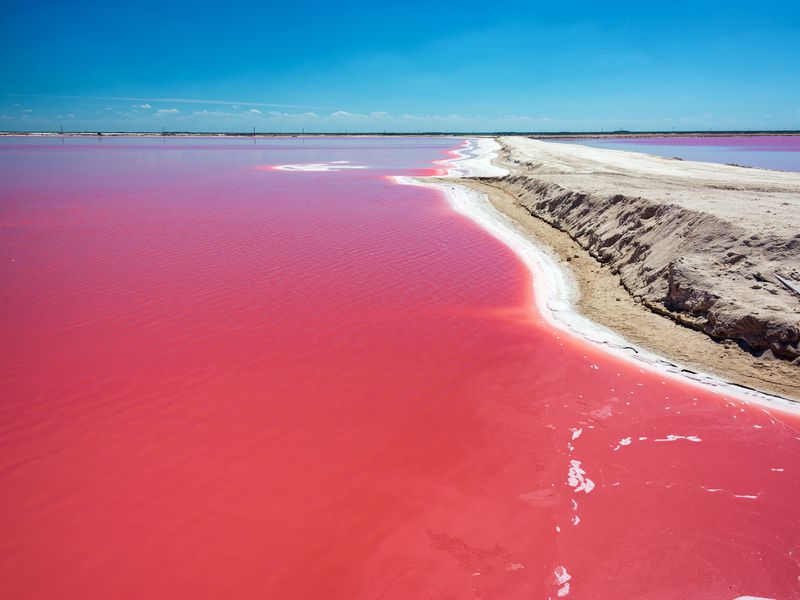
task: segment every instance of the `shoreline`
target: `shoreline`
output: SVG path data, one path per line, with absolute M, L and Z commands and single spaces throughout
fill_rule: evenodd
M 709 363 L 704 354 L 712 347 L 725 354 L 732 352 L 746 354 L 737 347 L 728 349 L 701 332 L 689 329 L 638 304 L 619 283 L 608 267 L 604 267 L 566 233 L 527 213 L 506 193 L 506 198 L 485 184 L 465 179 L 465 172 L 498 174 L 506 170 L 492 163 L 501 148 L 497 141 L 473 138 L 466 149 L 458 149 L 456 158 L 445 161 L 450 168 L 448 177 L 428 178 L 397 178 L 397 182 L 433 187 L 442 191 L 453 209 L 475 221 L 480 227 L 512 249 L 536 279 L 535 308 L 550 325 L 594 344 L 602 345 L 604 350 L 641 366 L 685 383 L 698 386 L 718 394 L 729 394 L 745 401 L 796 414 L 800 412 L 800 388 L 771 383 L 769 379 L 757 380 L 752 373 L 733 373 Z M 637 327 L 660 328 L 670 328 L 670 338 L 677 336 L 703 342 L 706 346 L 694 361 L 690 355 L 677 356 L 644 337 L 634 335 Z M 604 296 L 607 304 L 609 293 L 614 295 L 610 309 L 604 314 L 589 309 L 598 296 Z M 637 319 L 630 319 L 630 309 L 638 313 Z M 600 284 L 592 287 L 589 280 L 594 280 Z M 464 169 L 465 162 L 472 167 L 468 171 Z

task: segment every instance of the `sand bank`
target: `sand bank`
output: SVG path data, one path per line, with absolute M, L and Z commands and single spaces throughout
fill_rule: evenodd
M 643 156 L 645 165 L 638 168 L 645 173 L 638 181 L 632 176 L 642 155 L 624 152 L 562 146 L 551 150 L 560 158 L 563 147 L 571 162 L 560 165 L 536 145 L 555 146 L 523 139 L 502 138 L 502 151 L 488 139 L 474 141 L 460 154 L 476 168 L 488 171 L 487 160 L 495 155 L 496 175 L 464 180 L 463 163 L 452 173 L 478 193 L 470 193 L 446 180 L 432 181 L 444 189 L 453 207 L 476 221 L 515 250 L 536 275 L 539 310 L 555 324 L 676 377 L 683 377 L 759 401 L 774 402 L 772 395 L 800 399 L 800 370 L 796 364 L 768 356 L 757 357 L 732 342 L 720 343 L 692 328 L 678 324 L 669 310 L 658 311 L 674 318 L 669 319 L 652 312 L 657 303 L 631 292 L 624 284 L 620 269 L 607 259 L 611 250 L 604 254 L 556 220 L 539 214 L 520 188 L 520 182 L 531 184 L 530 172 L 535 170 L 537 179 L 543 176 L 575 176 L 612 171 L 612 176 L 600 179 L 600 191 L 591 192 L 592 179 L 586 178 L 576 194 L 601 198 L 614 180 L 618 185 L 612 197 L 630 193 L 625 177 L 631 178 L 637 189 L 658 191 L 658 177 L 664 177 L 666 190 L 652 196 L 671 209 L 676 205 L 669 197 L 683 186 L 693 190 L 703 188 L 706 200 L 682 197 L 684 209 L 699 212 L 705 201 L 714 208 L 702 214 L 722 220 L 723 215 L 737 214 L 735 207 L 724 203 L 724 196 L 744 173 L 743 190 L 731 195 L 733 202 L 741 202 L 744 195 L 752 195 L 764 210 L 775 210 L 788 203 L 800 176 Z M 753 207 L 741 211 L 740 218 L 763 222 L 760 231 L 776 237 L 788 234 L 789 247 L 797 229 L 792 230 L 793 214 L 784 219 L 763 218 Z M 712 229 L 701 232 L 709 258 L 709 271 L 728 284 L 726 263 L 714 254 L 719 252 Z M 596 231 L 582 232 L 590 240 L 619 234 L 603 230 L 602 210 L 595 207 L 596 215 L 589 214 L 589 229 L 594 222 Z M 666 252 L 667 265 L 687 249 L 679 228 L 671 226 L 665 235 L 672 233 L 673 258 Z M 797 311 L 800 301 L 787 291 L 790 329 L 797 330 Z M 784 263 L 766 265 L 792 277 L 791 255 L 779 253 Z M 673 163 L 682 167 L 680 176 L 673 175 L 669 170 Z M 589 161 L 579 156 L 584 149 L 593 155 Z M 622 201 L 606 199 L 612 207 Z M 710 221 L 717 229 L 722 225 L 714 219 Z M 628 168 L 624 175 L 613 171 Z M 500 175 L 506 169 L 515 175 Z M 672 214 L 665 222 L 672 225 Z M 778 294 L 767 291 L 771 299 Z M 606 153 L 623 156 L 605 157 Z

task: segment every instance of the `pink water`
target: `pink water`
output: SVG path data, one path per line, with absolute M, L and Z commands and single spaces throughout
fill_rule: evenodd
M 479 598 L 671 598 L 800 597 L 800 419 L 676 383 L 549 328 L 533 310 L 529 275 L 511 251 L 452 210 L 436 190 L 395 184 L 387 175 L 432 173 L 460 140 L 395 139 L 246 142 L 194 139 L 163 144 L 137 140 L 0 142 L 0 202 L 3 354 L 0 370 L 0 597 L 13 599 L 204 598 L 346 599 Z M 342 161 L 369 169 L 328 172 L 279 171 L 270 166 Z
M 670 158 L 677 157 L 682 159 L 790 171 L 800 171 L 800 135 L 742 135 L 738 136 L 705 136 L 691 137 L 677 136 L 629 137 L 590 139 L 572 139 L 568 142 L 597 147 L 642 152 Z

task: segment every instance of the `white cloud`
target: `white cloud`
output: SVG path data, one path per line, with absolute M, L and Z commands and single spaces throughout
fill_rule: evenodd
M 318 114 L 314 112 L 294 113 L 290 113 L 270 110 L 265 113 L 270 118 L 274 119 L 293 120 L 298 121 L 296 120 L 318 119 L 320 118 Z
M 137 102 L 141 102 L 178 103 L 216 105 L 232 105 L 234 109 L 243 106 L 281 108 L 304 109 L 333 110 L 333 107 L 326 107 L 302 105 L 262 102 L 222 100 L 198 98 L 147 97 L 113 96 L 84 96 L 62 95 L 36 94 L 14 94 L 14 96 L 27 97 L 52 98 L 58 98 L 82 100 L 103 100 Z
M 401 119 L 409 120 L 432 121 L 445 121 L 464 120 L 464 117 L 458 114 L 444 115 L 433 114 L 431 115 L 426 115 L 404 114 Z
M 262 111 L 256 108 L 254 108 L 249 110 L 246 112 L 253 114 L 262 114 Z
M 23 110 L 24 113 L 31 113 L 32 111 L 32 109 L 28 108 Z
M 500 118 L 505 121 L 518 121 L 540 123 L 548 123 L 554 120 L 551 118 L 546 116 L 542 117 L 535 117 L 527 115 L 513 115 L 501 114 Z
M 193 111 L 192 114 L 193 117 L 206 118 L 219 118 L 238 117 L 242 115 L 238 113 L 220 111 L 214 111 L 203 110 L 199 111 Z
M 133 108 L 143 109 L 144 110 L 148 110 L 152 108 L 152 106 L 148 103 L 144 103 L 142 104 L 135 104 L 134 103 Z
M 180 112 L 179 109 L 173 108 L 169 108 L 171 109 L 160 109 L 156 111 L 156 116 L 165 115 L 176 114 Z
M 340 119 L 340 118 L 347 119 L 366 119 L 370 118 L 370 115 L 361 113 L 354 113 L 342 110 L 333 112 L 329 115 L 331 118 Z

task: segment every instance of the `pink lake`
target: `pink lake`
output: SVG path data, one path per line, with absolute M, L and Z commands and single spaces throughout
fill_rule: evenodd
M 518 257 L 470 220 L 454 212 L 440 191 L 397 184 L 390 176 L 435 174 L 464 140 L 440 138 L 240 140 L 170 139 L 36 140 L 0 139 L 0 208 L 3 348 L 0 369 L 0 565 L 1 596 L 16 599 L 172 599 L 649 598 L 798 598 L 800 567 L 800 418 L 667 378 L 550 327 L 532 307 L 536 284 Z M 332 171 L 281 171 L 272 166 L 324 164 Z
M 800 135 L 777 135 L 701 136 L 675 136 L 629 137 L 572 139 L 561 141 L 603 148 L 641 152 L 669 158 L 677 157 L 681 159 L 789 171 L 800 171 Z

